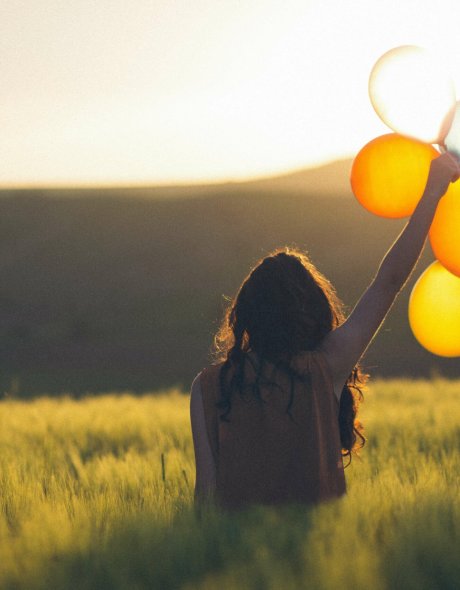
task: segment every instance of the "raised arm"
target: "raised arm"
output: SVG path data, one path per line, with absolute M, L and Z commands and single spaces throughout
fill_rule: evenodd
M 460 175 L 460 167 L 456 159 L 448 152 L 432 160 L 426 186 L 423 194 L 409 221 L 384 257 L 372 282 L 361 297 L 348 318 L 341 326 L 326 335 L 319 347 L 324 353 L 332 370 L 336 395 L 339 397 L 346 380 L 374 337 L 397 296 L 405 284 L 422 252 L 439 200 L 446 192 L 450 182 L 457 180 Z

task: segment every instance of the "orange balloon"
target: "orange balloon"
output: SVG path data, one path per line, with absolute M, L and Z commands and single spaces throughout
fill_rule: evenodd
M 389 218 L 399 218 L 411 215 L 423 193 L 428 176 L 431 161 L 440 155 L 432 145 L 394 133 L 390 133 L 375 138 L 362 148 L 353 161 L 350 180 L 353 193 L 360 203 L 371 212 L 377 215 Z
M 451 183 L 446 193 L 439 202 L 434 219 L 431 226 L 429 234 L 430 243 L 436 258 L 440 261 L 442 265 L 452 273 L 460 277 L 460 182 Z
M 445 357 L 453 357 L 460 356 L 460 277 L 452 274 L 441 265 L 439 261 L 434 261 L 422 274 L 414 286 L 409 299 L 409 322 L 414 335 L 418 342 L 429 351 L 437 355 Z

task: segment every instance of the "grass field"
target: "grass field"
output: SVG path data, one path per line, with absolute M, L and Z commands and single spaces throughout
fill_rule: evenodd
M 169 589 L 319 589 L 426 590 L 459 588 L 460 573 L 460 411 L 460 381 L 435 380 L 431 381 L 372 381 L 362 413 L 369 439 L 361 458 L 346 469 L 349 493 L 344 499 L 312 509 L 292 505 L 279 509 L 257 507 L 233 517 L 209 510 L 199 517 L 193 510 L 194 460 L 189 419 L 189 397 L 176 391 L 138 397 L 127 394 L 87 398 L 81 400 L 41 398 L 30 402 L 7 400 L 0 403 L 0 587 L 7 589 Z

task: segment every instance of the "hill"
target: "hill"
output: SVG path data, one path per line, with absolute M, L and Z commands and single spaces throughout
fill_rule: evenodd
M 203 195 L 162 198 L 139 197 L 130 192 L 93 191 L 85 197 L 72 192 L 51 196 L 40 191 L 4 192 L 0 202 L 0 266 L 2 273 L 0 292 L 0 389 L 25 395 L 43 392 L 75 392 L 130 389 L 139 391 L 177 384 L 187 386 L 195 374 L 208 362 L 208 351 L 225 305 L 223 295 L 232 296 L 252 264 L 275 247 L 289 244 L 308 250 L 314 263 L 329 277 L 348 306 L 353 305 L 374 274 L 380 260 L 401 229 L 405 221 L 380 219 L 363 210 L 347 193 L 314 195 L 303 185 L 302 172 L 285 178 L 287 185 L 298 189 L 282 189 L 282 179 L 224 186 Z M 440 359 L 423 350 L 415 341 L 408 327 L 406 307 L 411 285 L 433 258 L 427 249 L 421 263 L 367 353 L 364 366 L 374 374 L 389 376 L 429 376 L 433 371 L 460 377 L 458 359 Z
M 352 197 L 349 181 L 349 177 L 352 163 L 352 159 L 344 159 L 313 168 L 304 169 L 286 174 L 248 182 L 241 185 L 241 190 L 250 190 L 288 193 L 305 194 L 309 194 L 319 196 Z
M 32 189 L 24 188 L 0 189 L 0 198 L 18 196 L 22 197 L 77 198 L 93 199 L 118 197 L 140 199 L 175 199 L 198 198 L 231 194 L 257 192 L 261 191 L 319 195 L 351 196 L 348 178 L 353 160 L 347 159 L 330 163 L 314 168 L 307 168 L 279 175 L 247 181 L 210 183 L 204 184 L 187 184 L 148 186 L 81 187 L 69 187 L 61 188 L 45 187 Z

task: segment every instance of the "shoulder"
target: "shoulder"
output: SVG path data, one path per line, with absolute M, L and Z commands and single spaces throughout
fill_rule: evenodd
M 194 398 L 202 398 L 206 403 L 206 399 L 210 397 L 215 397 L 216 391 L 219 387 L 220 370 L 223 363 L 219 363 L 214 365 L 210 365 L 202 369 L 195 377 L 192 382 L 191 389 L 191 404 Z
M 195 377 L 192 381 L 191 388 L 191 394 L 196 393 L 201 391 L 201 377 L 204 371 L 204 369 L 202 369 Z
M 195 377 L 192 382 L 190 391 L 191 401 L 192 402 L 196 398 L 201 396 L 201 376 L 203 372 L 204 371 L 200 371 Z
M 213 387 L 219 382 L 221 366 L 225 363 L 220 363 L 209 365 L 202 369 L 196 376 L 192 383 L 192 388 L 200 386 L 202 391 L 211 387 Z
M 196 375 L 192 381 L 191 388 L 192 391 L 195 387 L 195 389 L 200 387 L 201 383 L 202 380 L 209 375 L 215 373 L 217 367 L 221 365 L 208 365 L 199 371 Z
M 192 422 L 200 419 L 204 414 L 203 405 L 201 385 L 201 377 L 202 371 L 200 371 L 193 380 L 191 387 L 190 396 L 190 410 Z

